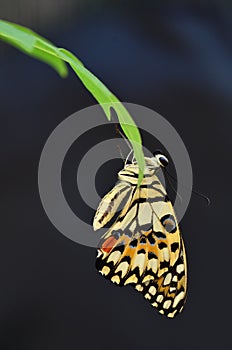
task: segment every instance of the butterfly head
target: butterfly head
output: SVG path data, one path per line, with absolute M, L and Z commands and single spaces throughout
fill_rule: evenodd
M 150 167 L 157 169 L 160 168 L 164 168 L 169 164 L 169 160 L 168 159 L 162 152 L 163 151 L 158 150 L 153 153 L 154 157 L 149 158 L 147 157 L 145 158 L 146 164 L 149 168 Z

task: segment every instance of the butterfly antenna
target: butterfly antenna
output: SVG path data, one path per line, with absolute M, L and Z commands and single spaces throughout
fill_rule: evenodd
M 208 207 L 211 203 L 211 202 L 210 198 L 199 192 L 194 190 L 192 190 L 193 193 L 199 196 L 207 201 L 207 205 Z
M 178 198 L 179 198 L 180 202 L 181 203 L 183 199 L 182 198 L 178 192 L 177 191 L 173 184 L 168 176 L 168 175 L 166 168 L 164 172 L 165 180 L 167 180 L 170 186 L 174 192 L 174 194 L 175 192 Z
M 193 193 L 199 196 L 207 201 L 207 205 L 208 207 L 211 203 L 211 202 L 210 198 L 199 192 L 192 189 L 192 193 Z M 169 176 L 174 180 L 175 180 L 176 183 L 177 181 L 177 179 L 172 175 L 165 169 L 165 170 L 168 175 Z M 183 186 L 185 187 L 184 184 Z

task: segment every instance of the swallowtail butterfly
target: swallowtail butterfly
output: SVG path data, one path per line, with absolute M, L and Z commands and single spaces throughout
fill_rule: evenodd
M 118 182 L 112 190 L 105 195 L 98 207 L 93 222 L 94 231 L 104 227 L 109 221 L 116 217 L 112 225 L 104 235 L 101 240 L 96 261 L 96 267 L 103 276 L 119 286 L 130 285 L 140 292 L 160 313 L 172 319 L 182 310 L 186 299 L 187 279 L 186 255 L 184 245 L 173 208 L 165 190 L 156 174 L 168 164 L 168 159 L 163 154 L 157 154 L 152 158 L 145 157 L 145 165 L 144 176 L 140 187 L 137 186 L 139 169 L 137 163 L 127 164 L 118 174 Z M 117 211 L 122 202 L 125 203 L 120 213 L 116 216 Z

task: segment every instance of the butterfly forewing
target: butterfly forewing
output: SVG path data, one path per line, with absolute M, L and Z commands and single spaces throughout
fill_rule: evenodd
M 96 230 L 100 228 L 105 226 L 113 217 L 116 214 L 119 207 L 122 202 L 131 190 L 131 186 L 130 184 L 126 182 L 120 181 L 110 192 L 106 194 L 100 203 L 97 210 L 94 218 L 93 225 L 94 230 Z
M 127 165 L 119 174 L 119 182 L 103 199 L 99 206 L 94 219 L 94 228 L 102 227 L 113 217 L 122 200 L 127 196 L 125 205 L 113 224 L 102 238 L 99 247 L 96 262 L 96 267 L 102 275 L 117 285 L 133 285 L 160 313 L 172 318 L 182 310 L 186 296 L 187 280 L 186 255 L 183 242 L 172 205 L 168 198 L 165 190 L 155 173 L 149 168 L 145 168 L 144 176 L 141 186 L 137 189 L 138 173 L 138 167 L 134 165 Z

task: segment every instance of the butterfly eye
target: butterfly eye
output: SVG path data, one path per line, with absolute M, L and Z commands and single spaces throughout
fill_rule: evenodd
M 157 158 L 159 162 L 162 167 L 166 167 L 167 166 L 169 162 L 167 158 L 163 155 L 157 155 Z

